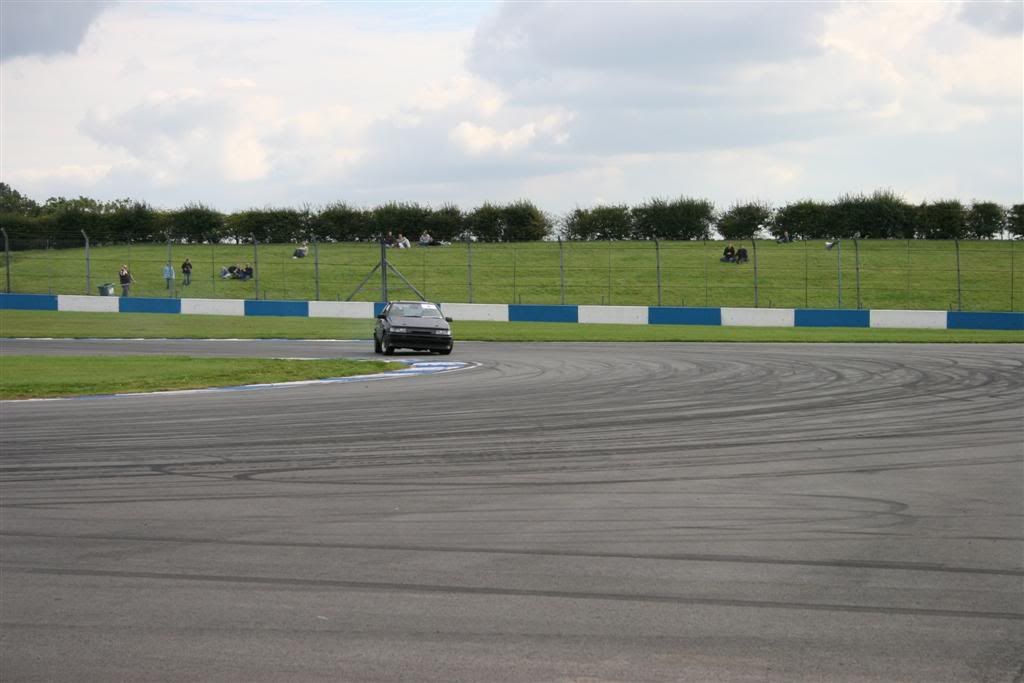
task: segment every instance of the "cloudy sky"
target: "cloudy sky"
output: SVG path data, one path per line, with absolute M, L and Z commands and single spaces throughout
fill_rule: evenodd
M 196 201 L 224 211 L 267 206 L 320 206 L 341 200 L 362 207 L 393 201 L 476 206 L 525 198 L 551 213 L 609 203 L 639 204 L 653 197 L 695 196 L 712 199 L 719 208 L 754 199 L 779 205 L 802 198 L 830 200 L 844 194 L 890 189 L 914 202 L 951 198 L 1015 204 L 1024 200 L 1024 4 L 1020 2 L 599 2 L 69 2 L 4 0 L 0 5 L 0 179 L 40 202 L 51 196 L 131 197 L 165 209 Z

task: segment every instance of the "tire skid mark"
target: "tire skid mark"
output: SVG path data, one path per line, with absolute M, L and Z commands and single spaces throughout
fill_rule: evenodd
M 9 573 L 60 576 L 121 578 L 176 582 L 196 582 L 263 585 L 299 589 L 372 591 L 578 600 L 673 604 L 679 605 L 837 612 L 942 618 L 956 618 L 1024 621 L 1024 613 L 937 609 L 907 607 L 749 600 L 721 598 L 707 598 L 662 594 L 588 592 L 433 584 L 425 584 L 280 577 L 204 574 L 106 570 L 70 569 L 2 564 L 0 568 Z
M 340 543 L 322 542 L 226 540 L 200 537 L 111 535 L 93 534 L 58 534 L 5 531 L 0 536 L 62 540 L 98 540 L 123 543 L 162 543 L 267 548 L 299 548 L 323 550 L 358 550 L 396 552 L 445 553 L 634 560 L 819 567 L 830 568 L 854 568 L 874 570 L 1024 577 L 1024 569 L 1008 569 L 950 566 L 944 564 L 836 559 L 826 560 L 793 559 L 720 554 L 682 553 L 632 553 L 462 546 L 429 546 L 406 544 Z

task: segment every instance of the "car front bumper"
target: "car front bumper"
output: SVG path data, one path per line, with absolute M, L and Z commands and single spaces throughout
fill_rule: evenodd
M 404 348 L 438 350 L 446 350 L 452 348 L 453 342 L 452 336 L 446 335 L 429 334 L 424 332 L 418 332 L 396 333 L 393 332 L 387 335 L 387 339 L 390 346 L 397 348 Z

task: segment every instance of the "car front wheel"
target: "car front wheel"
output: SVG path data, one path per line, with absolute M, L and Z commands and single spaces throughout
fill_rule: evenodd
M 383 338 L 381 343 L 383 347 L 383 353 L 390 356 L 394 354 L 395 349 L 389 342 L 389 338 L 386 336 Z

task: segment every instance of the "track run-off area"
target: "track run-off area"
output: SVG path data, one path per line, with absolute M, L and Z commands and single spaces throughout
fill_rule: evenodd
M 445 358 L 472 364 L 463 370 L 375 381 L 279 386 L 250 391 L 115 396 L 83 401 L 0 402 L 0 680 L 410 681 L 1021 681 L 1024 674 L 1024 355 L 1023 345 L 511 344 L 466 342 Z M 2 354 L 154 354 L 373 358 L 371 342 L 3 340 Z

